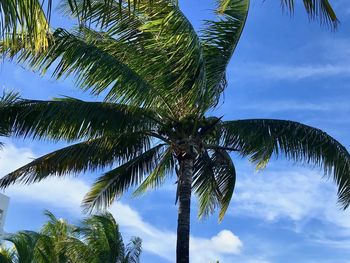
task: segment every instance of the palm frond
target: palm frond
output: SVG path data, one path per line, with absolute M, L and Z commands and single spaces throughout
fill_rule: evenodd
M 350 155 L 346 148 L 333 138 L 323 131 L 297 122 L 281 120 L 263 119 L 253 119 L 249 120 L 243 120 L 223 122 L 222 129 L 222 141 L 223 145 L 238 149 L 243 156 L 250 156 L 252 161 L 256 163 L 258 168 L 264 168 L 273 153 L 277 156 L 282 155 L 288 159 L 299 162 L 315 165 L 323 168 L 325 174 L 333 177 L 338 187 L 338 195 L 339 201 L 345 210 L 350 204 Z
M 32 231 L 21 231 L 14 234 L 12 234 L 4 238 L 4 240 L 5 240 L 12 243 L 16 251 L 16 253 L 17 257 L 24 261 L 22 262 L 24 263 L 30 263 L 34 261 L 34 260 L 36 249 L 35 249 L 38 241 L 41 235 L 37 233 Z
M 13 249 L 6 247 L 2 245 L 0 248 L 0 263 L 16 263 L 14 262 L 15 258 L 15 254 Z
M 164 182 L 167 176 L 168 175 L 172 175 L 172 174 L 174 170 L 176 161 L 174 158 L 173 153 L 171 148 L 169 147 L 162 155 L 158 164 L 152 172 L 146 178 L 133 193 L 134 196 L 138 196 L 144 194 L 147 190 L 152 189 L 154 189 L 160 187 Z
M 155 106 L 154 104 L 167 104 L 171 101 L 176 101 L 171 105 L 176 106 L 178 102 L 189 101 L 193 104 L 201 91 L 204 78 L 204 72 L 201 45 L 197 35 L 191 24 L 182 13 L 178 6 L 171 1 L 158 0 L 149 7 L 149 1 L 138 1 L 136 10 L 131 17 L 128 5 L 120 5 L 115 1 L 91 0 L 91 13 L 86 13 L 86 18 L 98 27 L 101 26 L 106 33 L 97 32 L 81 26 L 76 32 L 68 32 L 62 29 L 56 30 L 48 50 L 40 54 L 34 53 L 25 48 L 24 41 L 10 41 L 2 44 L 1 53 L 11 57 L 16 57 L 19 62 L 28 64 L 32 68 L 45 72 L 49 67 L 54 67 L 54 76 L 58 78 L 71 75 L 76 77 L 77 85 L 84 89 L 88 89 L 97 95 L 109 88 L 107 99 L 124 103 L 131 102 L 138 105 Z M 82 0 L 77 6 L 78 10 L 84 4 L 86 0 Z M 70 3 L 66 3 L 66 7 L 71 11 Z M 106 11 L 108 19 L 104 19 Z M 73 15 L 79 12 L 73 10 Z M 168 104 L 168 110 L 173 110 Z
M 49 17 L 51 10 L 51 1 L 46 5 L 47 9 L 47 13 L 45 14 L 43 3 L 37 0 L 4 0 L 0 2 L 0 38 L 7 40 L 13 39 L 17 36 L 21 36 L 28 35 L 30 40 L 26 43 L 26 47 L 34 52 L 40 52 L 48 47 L 49 38 L 47 33 L 49 32 L 49 22 L 47 18 Z
M 86 40 L 82 34 L 76 33 L 70 33 L 63 29 L 57 29 L 52 36 L 53 39 L 50 44 L 48 49 L 38 54 L 33 52 L 25 47 L 25 41 L 11 42 L 8 44 L 5 42 L 1 43 L 0 49 L 3 54 L 8 57 L 17 59 L 19 63 L 27 64 L 32 69 L 41 71 L 44 74 L 50 67 L 54 68 L 52 76 L 58 79 L 63 77 L 67 77 L 71 75 L 75 76 L 76 85 L 85 90 L 90 90 L 92 94 L 98 95 L 108 89 L 113 90 L 107 94 L 106 99 L 115 101 L 122 98 L 122 103 L 129 102 L 130 98 L 138 105 L 145 103 L 148 105 L 153 101 L 150 93 L 155 90 L 150 84 L 131 68 L 126 65 L 123 61 L 107 52 L 102 48 L 98 47 L 91 42 Z
M 122 258 L 124 258 L 125 250 L 124 244 L 120 233 L 118 225 L 113 217 L 110 213 L 104 213 L 102 214 L 94 215 L 84 220 L 82 226 L 78 230 L 87 246 L 90 248 L 98 262 L 121 262 Z
M 0 98 L 0 108 L 12 103 L 18 99 L 18 94 L 14 92 L 3 92 L 3 94 Z M 7 136 L 9 135 L 11 130 L 10 128 L 11 126 L 7 121 L 3 120 L 1 121 L 0 119 L 0 137 L 3 136 Z M 3 145 L 2 141 L 1 143 L 0 141 L 0 150 Z
M 201 38 L 205 62 L 206 82 L 206 90 L 204 102 L 204 107 L 209 107 L 217 104 L 221 94 L 227 85 L 226 76 L 226 69 L 240 38 L 247 17 L 249 6 L 249 0 L 226 0 L 224 1 L 219 1 L 216 13 L 218 17 L 216 21 L 209 20 L 205 21 L 205 27 L 202 31 Z
M 110 171 L 99 177 L 85 197 L 83 201 L 83 205 L 88 211 L 97 208 L 105 208 L 111 205 L 114 200 L 125 192 L 130 187 L 135 186 L 141 183 L 145 175 L 150 174 L 158 164 L 162 149 L 165 147 L 165 144 L 158 144 L 158 145 L 143 153 L 131 160 Z
M 220 207 L 219 218 L 220 222 L 222 220 L 226 212 L 232 197 L 235 185 L 236 177 L 236 171 L 230 156 L 225 150 L 212 150 L 211 154 L 207 151 L 203 152 L 199 158 L 195 161 L 195 170 L 192 187 L 199 199 L 199 217 L 207 216 L 215 212 L 218 207 Z
M 38 182 L 50 176 L 64 176 L 70 174 L 75 174 L 89 170 L 94 171 L 112 165 L 116 162 L 120 163 L 131 160 L 150 148 L 150 138 L 140 133 L 125 133 L 119 135 L 97 138 L 69 146 L 47 154 L 12 172 L 0 179 L 0 188 L 5 188 L 12 184 L 17 183 L 29 184 Z
M 322 24 L 320 25 L 325 25 L 331 27 L 332 29 L 336 29 L 339 23 L 339 21 L 329 1 L 327 0 L 303 0 L 304 5 L 305 9 L 308 14 L 309 18 L 313 20 L 317 19 Z M 295 1 L 293 0 L 281 0 L 281 4 L 283 9 L 288 11 L 293 14 L 295 6 Z
M 107 134 L 125 132 L 134 132 L 139 129 L 144 130 L 151 129 L 156 123 L 152 112 L 147 110 L 126 105 L 101 102 L 89 102 L 73 99 L 64 99 L 52 101 L 44 101 L 20 99 L 10 103 L 0 104 L 0 127 L 4 124 L 10 127 L 11 134 L 15 136 L 27 137 L 30 136 L 35 139 L 44 139 L 73 141 L 82 139 L 99 137 Z
M 129 263 L 139 263 L 140 261 L 140 256 L 142 252 L 142 240 L 138 237 L 133 237 L 126 247 L 126 254 L 124 260 Z

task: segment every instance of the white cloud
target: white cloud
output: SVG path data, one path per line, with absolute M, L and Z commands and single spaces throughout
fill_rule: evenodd
M 28 148 L 16 148 L 13 144 L 9 143 L 6 143 L 4 147 L 0 152 L 0 176 L 4 175 L 25 164 L 35 157 L 34 153 Z
M 49 207 L 56 207 L 63 208 L 68 212 L 76 216 L 81 216 L 80 204 L 84 194 L 89 190 L 89 185 L 80 179 L 70 177 L 65 179 L 59 178 L 50 178 L 39 183 L 28 186 L 15 185 L 6 190 L 6 194 L 18 202 L 30 203 L 39 202 L 43 204 L 43 209 Z M 175 251 L 176 235 L 173 231 L 160 229 L 145 221 L 138 212 L 134 210 L 129 206 L 120 202 L 116 202 L 109 210 L 116 218 L 123 231 L 130 236 L 140 236 L 143 240 L 143 244 L 144 250 L 158 255 L 172 262 L 175 257 Z M 242 247 L 242 243 L 240 239 L 229 230 L 223 230 L 216 235 L 210 238 L 204 238 L 191 236 L 191 262 L 207 262 L 217 260 L 224 260 L 227 256 L 239 254 Z M 0 168 L 3 174 L 11 171 L 28 162 L 29 158 L 36 156 L 29 149 L 23 148 L 17 148 L 11 144 L 7 144 L 3 151 L 0 152 Z
M 278 80 L 290 80 L 297 81 L 303 79 L 314 77 L 321 78 L 326 78 L 334 76 L 345 75 L 350 76 L 350 67 L 349 63 L 339 64 L 331 64 L 333 63 L 318 65 L 319 64 L 297 65 L 289 65 L 267 64 L 256 63 L 254 64 L 248 64 L 243 67 L 244 72 L 240 72 L 243 76 L 247 75 L 251 76 L 255 76 L 261 78 L 273 79 Z
M 328 102 L 320 103 L 313 103 L 288 100 L 271 101 L 267 100 L 265 102 L 260 100 L 261 101 L 250 104 L 238 106 L 240 110 L 250 110 L 262 112 L 272 113 L 286 111 L 307 111 L 324 112 L 328 112 L 335 111 L 340 112 L 349 111 L 350 107 L 349 103 L 345 102 L 340 102 L 338 101 L 334 103 L 326 103 Z
M 340 210 L 337 201 L 336 188 L 333 180 L 325 180 L 322 176 L 322 171 L 317 169 L 312 170 L 287 166 L 287 170 L 277 170 L 263 171 L 255 175 L 239 177 L 236 194 L 234 197 L 234 208 L 231 213 L 239 212 L 247 216 L 262 218 L 267 221 L 272 222 L 283 218 L 298 222 L 304 221 L 310 219 L 316 219 L 328 224 L 350 230 L 350 212 Z

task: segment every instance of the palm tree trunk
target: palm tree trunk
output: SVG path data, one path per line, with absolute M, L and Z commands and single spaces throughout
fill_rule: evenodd
M 192 158 L 188 158 L 179 160 L 180 168 L 178 174 L 178 193 L 177 191 L 179 205 L 178 212 L 177 238 L 176 259 L 176 263 L 189 263 L 189 251 L 190 229 L 190 216 L 191 194 L 191 190 L 193 171 L 194 162 Z

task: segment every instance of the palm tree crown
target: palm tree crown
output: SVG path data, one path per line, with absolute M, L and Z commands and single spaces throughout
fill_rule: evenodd
M 15 136 L 30 137 L 38 139 L 63 140 L 76 143 L 41 157 L 7 175 L 0 180 L 0 186 L 4 188 L 14 183 L 31 183 L 40 181 L 49 176 L 60 176 L 113 167 L 96 180 L 83 202 L 87 209 L 106 207 L 131 187 L 137 187 L 135 194 L 144 193 L 147 189 L 159 187 L 170 175 L 177 174 L 177 198 L 179 205 L 177 262 L 188 262 L 189 219 L 191 191 L 197 195 L 199 202 L 199 215 L 204 216 L 220 209 L 218 218 L 222 219 L 228 207 L 235 187 L 236 173 L 230 152 L 234 151 L 256 163 L 259 168 L 263 168 L 273 154 L 322 167 L 327 175 L 332 176 L 338 187 L 339 202 L 347 209 L 350 202 L 350 154 L 340 143 L 322 131 L 293 121 L 261 119 L 227 121 L 207 115 L 208 110 L 215 107 L 227 85 L 226 68 L 237 45 L 247 17 L 249 0 L 230 0 L 219 2 L 216 12 L 217 20 L 205 22 L 203 30 L 198 34 L 173 0 L 155 0 L 151 6 L 148 1 L 138 1 L 131 16 L 130 5 L 112 1 L 94 0 L 85 18 L 90 24 L 88 28 L 83 22 L 72 31 L 57 29 L 49 37 L 48 48 L 38 52 L 26 47 L 27 38 L 20 37 L 14 41 L 3 41 L 0 46 L 0 53 L 43 73 L 52 68 L 55 78 L 73 76 L 78 86 L 94 94 L 104 94 L 104 102 L 87 102 L 72 98 L 65 98 L 48 101 L 29 100 L 18 98 L 4 99 L 0 108 L 1 124 Z M 77 1 L 76 7 L 72 9 L 68 0 L 61 7 L 66 14 L 77 17 L 84 4 L 84 0 Z M 288 6 L 292 6 L 292 1 L 282 1 Z
M 3 263 L 103 263 L 138 263 L 140 258 L 141 250 L 141 238 L 132 238 L 129 244 L 124 245 L 118 226 L 112 215 L 108 213 L 94 215 L 87 218 L 78 226 L 68 224 L 64 219 L 57 219 L 50 211 L 45 211 L 48 221 L 39 232 L 29 231 L 21 231 L 10 235 L 4 239 L 14 245 L 9 248 L 0 248 L 0 262 Z

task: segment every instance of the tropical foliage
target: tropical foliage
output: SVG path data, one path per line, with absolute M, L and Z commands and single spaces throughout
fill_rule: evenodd
M 0 34 L 4 40 L 10 35 L 13 37 L 19 34 L 23 36 L 29 34 L 31 42 L 27 42 L 27 47 L 38 51 L 47 48 L 49 40 L 50 24 L 50 19 L 52 11 L 52 0 L 0 0 Z M 305 9 L 310 19 L 318 19 L 320 23 L 328 26 L 333 29 L 337 28 L 338 19 L 331 5 L 328 0 L 303 0 Z M 67 0 L 71 9 L 77 11 L 79 22 L 85 21 L 90 18 L 87 14 L 91 12 L 94 5 L 94 0 Z M 120 6 L 127 6 L 129 10 L 129 16 L 138 9 L 138 3 L 143 0 L 134 0 L 132 5 L 129 1 L 117 0 Z M 295 0 L 280 0 L 283 9 L 293 13 L 295 6 Z M 108 0 L 103 0 L 103 5 L 109 5 L 114 1 Z M 109 15 L 105 13 L 102 19 L 108 19 Z M 152 0 L 149 0 L 147 5 L 152 6 Z M 224 0 L 222 0 L 222 7 L 226 4 Z
M 58 219 L 51 213 L 47 211 L 46 214 L 48 221 L 39 232 L 29 231 L 22 231 L 9 235 L 4 239 L 13 245 L 0 248 L 0 263 L 101 263 L 138 263 L 141 255 L 141 238 L 133 238 L 128 245 L 124 244 L 116 222 L 111 214 L 108 213 L 91 216 L 83 221 L 79 226 L 71 225 L 62 219 Z
M 199 216 L 206 216 L 219 209 L 219 220 L 223 218 L 233 194 L 236 178 L 236 172 L 230 153 L 235 152 L 250 159 L 259 168 L 263 168 L 273 155 L 323 168 L 326 176 L 332 176 L 338 187 L 339 202 L 347 209 L 350 202 L 350 154 L 340 143 L 321 130 L 294 121 L 261 119 L 227 121 L 207 114 L 214 109 L 227 86 L 226 69 L 240 38 L 248 12 L 249 0 L 228 0 L 217 3 L 216 20 L 204 22 L 204 28 L 197 33 L 175 1 L 163 0 L 141 1 L 127 3 L 115 1 L 94 0 L 85 14 L 85 23 L 79 23 L 73 30 L 57 29 L 50 35 L 47 49 L 34 52 L 27 44 L 31 35 L 3 41 L 0 46 L 0 53 L 42 73 L 51 72 L 54 78 L 73 77 L 77 86 L 96 95 L 103 95 L 104 102 L 89 102 L 71 98 L 64 98 L 46 101 L 30 100 L 15 97 L 4 99 L 0 107 L 0 124 L 14 136 L 27 137 L 35 139 L 63 140 L 74 144 L 43 156 L 7 175 L 0 180 L 0 186 L 4 188 L 15 183 L 27 184 L 40 181 L 50 176 L 57 176 L 109 169 L 97 179 L 83 202 L 87 210 L 107 207 L 130 188 L 136 188 L 135 194 L 139 195 L 151 188 L 157 188 L 173 175 L 177 175 L 177 199 L 179 203 L 177 257 L 178 262 L 188 262 L 190 203 L 192 191 L 199 199 Z M 66 15 L 77 19 L 84 8 L 84 0 L 77 0 L 73 9 L 68 1 L 61 1 L 61 9 Z M 331 7 L 327 1 L 310 1 L 319 6 L 306 5 L 311 15 Z M 288 8 L 294 7 L 293 1 L 281 1 Z M 327 12 L 322 12 L 323 17 L 331 17 Z

